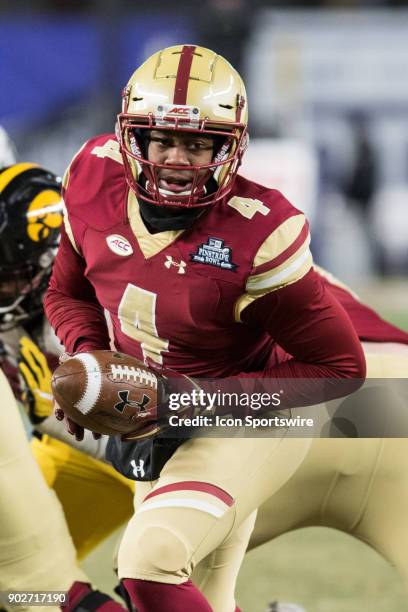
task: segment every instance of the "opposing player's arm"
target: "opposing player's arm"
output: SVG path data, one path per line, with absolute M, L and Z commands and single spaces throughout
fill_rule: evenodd
M 49 287 L 44 300 L 45 312 L 53 328 L 68 352 L 71 353 L 96 349 L 109 349 L 109 334 L 103 310 L 97 301 L 93 287 L 85 277 L 85 264 L 83 258 L 74 249 L 65 229 L 63 229 L 61 235 L 61 241 L 55 261 Z

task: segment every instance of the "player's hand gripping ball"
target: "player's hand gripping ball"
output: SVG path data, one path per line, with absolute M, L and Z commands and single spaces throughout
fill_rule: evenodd
M 187 377 L 158 366 L 148 367 L 136 358 L 122 353 L 105 350 L 97 350 L 89 352 L 79 353 L 64 361 L 54 372 L 52 378 L 52 391 L 59 408 L 71 422 L 98 434 L 121 435 L 123 439 L 140 439 L 154 436 L 166 426 L 166 403 L 169 393 L 175 389 L 179 391 L 188 391 L 196 387 L 195 383 Z M 77 435 L 73 428 L 68 427 L 68 432 Z M 161 409 L 162 420 L 157 413 L 159 405 Z

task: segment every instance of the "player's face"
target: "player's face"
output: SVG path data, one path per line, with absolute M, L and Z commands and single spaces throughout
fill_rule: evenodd
M 201 166 L 211 163 L 214 153 L 214 142 L 212 138 L 197 134 L 182 134 L 169 131 L 152 130 L 148 150 L 148 159 L 154 163 L 168 165 L 169 168 L 158 168 L 159 188 L 175 193 L 187 192 L 191 189 L 194 176 L 193 166 Z M 200 179 L 208 170 L 204 169 L 199 171 Z M 178 166 L 177 170 L 170 168 L 171 166 Z

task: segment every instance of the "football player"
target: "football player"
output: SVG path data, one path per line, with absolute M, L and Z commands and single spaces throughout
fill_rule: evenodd
M 348 391 L 358 389 L 366 373 L 362 348 L 348 317 L 313 269 L 306 218 L 279 193 L 236 175 L 247 144 L 247 102 L 244 84 L 232 65 L 210 50 L 188 44 L 163 49 L 148 59 L 132 76 L 123 93 L 123 111 L 119 114 L 116 134 L 98 136 L 87 142 L 73 160 L 64 178 L 65 226 L 45 302 L 48 318 L 69 353 L 111 347 L 104 310 L 110 315 L 116 349 L 192 377 L 241 377 L 271 379 L 284 386 L 287 406 L 313 404 L 323 391 L 331 398 L 345 393 L 337 384 L 341 379 L 349 381 Z M 211 610 L 209 603 L 189 579 L 194 566 L 222 542 L 234 526 L 238 525 L 287 480 L 306 454 L 308 439 L 289 445 L 283 431 L 275 430 L 269 439 L 195 439 L 185 442 L 158 438 L 126 444 L 114 439 L 108 457 L 125 474 L 145 482 L 136 490 L 136 513 L 128 524 L 119 552 L 119 574 L 139 612 L 156 610 L 164 600 L 167 612 Z M 293 357 L 277 366 L 269 363 L 275 340 Z M 300 392 L 295 378 L 308 379 Z
M 1 411 L 0 446 L 1 450 L 0 479 L 2 483 L 0 533 L 0 589 L 26 589 L 69 590 L 71 610 L 79 605 L 86 610 L 102 607 L 123 610 L 121 606 L 90 587 L 88 579 L 78 566 L 76 556 L 81 559 L 102 540 L 126 520 L 132 513 L 133 485 L 109 466 L 56 439 L 58 422 L 52 417 L 51 370 L 57 363 L 61 347 L 44 316 L 42 301 L 58 243 L 62 220 L 61 181 L 54 174 L 35 164 L 20 163 L 0 169 L 0 365 L 7 376 L 15 396 L 25 408 L 34 429 L 31 448 L 43 475 L 43 481 L 29 452 L 27 441 L 15 403 L 9 400 L 10 392 L 5 381 L 1 378 L 1 388 L 7 398 Z M 82 450 L 87 451 L 88 440 Z
M 334 411 L 330 409 L 332 431 L 326 430 L 322 435 L 336 437 L 314 438 L 302 463 L 282 487 L 259 508 L 254 529 L 249 542 L 250 550 L 284 533 L 306 526 L 325 526 L 343 531 L 368 544 L 388 560 L 408 584 L 408 545 L 406 523 L 408 508 L 408 439 L 403 437 L 380 437 L 405 435 L 407 421 L 408 333 L 383 320 L 376 312 L 361 302 L 351 290 L 323 269 L 316 267 L 330 291 L 335 295 L 348 313 L 363 344 L 367 363 L 367 388 L 363 387 L 354 397 L 339 402 Z M 217 551 L 217 557 L 206 557 L 196 569 L 193 578 L 204 594 L 216 600 L 219 609 L 231 599 L 234 588 L 234 571 L 238 572 L 245 541 L 233 533 Z M 335 423 L 342 420 L 358 426 L 360 438 L 342 437 L 341 431 L 335 431 Z M 277 359 L 287 359 L 287 355 L 282 351 Z M 381 384 L 380 379 L 387 379 L 388 385 Z M 373 386 L 373 379 L 377 379 L 377 385 Z

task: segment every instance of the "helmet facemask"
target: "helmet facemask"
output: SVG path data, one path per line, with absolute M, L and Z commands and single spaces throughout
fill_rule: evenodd
M 35 262 L 30 262 L 20 267 L 0 266 L 0 332 L 4 332 L 32 319 L 43 313 L 43 295 L 47 287 L 51 273 L 52 264 L 56 254 L 56 247 L 41 253 Z
M 215 203 L 227 195 L 230 191 L 246 148 L 247 139 L 246 126 L 238 125 L 232 129 L 230 125 L 213 127 L 204 119 L 199 129 L 193 129 L 183 126 L 176 118 L 173 125 L 156 125 L 153 114 L 149 116 L 150 120 L 148 126 L 135 116 L 119 114 L 120 140 L 127 182 L 137 196 L 152 204 L 171 207 L 200 207 Z M 189 166 L 157 163 L 149 160 L 147 152 L 149 139 L 149 134 L 151 130 L 169 133 L 200 135 L 214 139 L 214 155 L 210 163 L 203 165 L 193 165 Z M 192 173 L 188 190 L 175 193 L 161 188 L 159 174 L 162 169 L 178 173 L 187 172 Z

